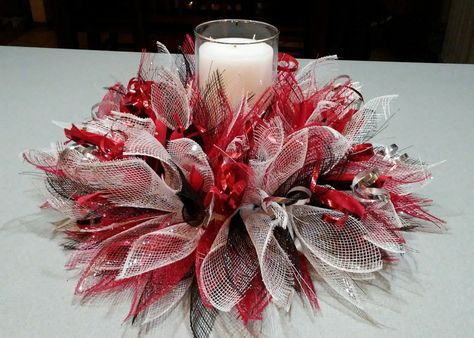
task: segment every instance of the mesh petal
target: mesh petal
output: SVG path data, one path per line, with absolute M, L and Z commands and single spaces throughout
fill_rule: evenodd
M 163 229 L 145 234 L 136 240 L 131 247 L 122 270 L 118 278 L 126 278 L 138 275 L 158 268 L 172 263 L 188 256 L 193 252 L 202 233 L 202 229 L 197 227 L 193 227 L 186 223 L 179 223 Z
M 343 227 L 337 227 L 333 224 L 325 222 L 322 218 L 325 214 L 337 217 L 341 217 L 342 213 L 332 210 L 309 206 L 293 206 L 290 213 L 294 227 L 295 233 L 305 247 L 323 262 L 337 269 L 352 272 L 371 272 L 376 271 L 382 268 L 382 264 L 381 255 L 379 249 L 371 243 L 365 240 L 364 237 L 367 233 L 361 222 L 350 216 Z
M 282 219 L 274 218 L 263 212 L 244 210 L 241 213 L 248 232 L 257 252 L 263 281 L 268 291 L 272 297 L 272 301 L 279 306 L 283 307 L 287 307 L 291 300 L 294 290 L 293 266 L 290 259 L 281 247 L 273 234 L 273 229 L 277 226 L 281 225 Z
M 282 149 L 278 155 L 266 171 L 263 183 L 264 190 L 270 195 L 274 193 L 282 183 L 298 170 L 303 167 L 308 149 L 308 129 L 304 129 L 290 136 L 284 144 Z
M 198 143 L 190 139 L 184 138 L 170 141 L 167 148 L 171 156 L 174 163 L 182 170 L 186 177 L 190 177 L 189 176 L 193 167 L 197 170 L 203 179 L 203 191 L 207 192 L 214 184 L 214 175 L 206 154 Z

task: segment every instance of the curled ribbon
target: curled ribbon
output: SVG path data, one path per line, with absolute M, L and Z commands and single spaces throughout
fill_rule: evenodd
M 130 79 L 127 87 L 127 91 L 120 100 L 120 111 L 129 113 L 142 118 L 148 117 L 152 119 L 155 125 L 156 130 L 155 133 L 155 137 L 163 144 L 165 143 L 167 131 L 166 125 L 159 120 L 152 108 L 151 101 L 151 88 L 154 81 L 145 81 L 137 77 Z
M 268 206 L 273 202 L 277 203 L 281 205 L 301 205 L 305 204 L 309 202 L 311 197 L 311 192 L 309 189 L 302 186 L 296 186 L 289 191 L 285 197 L 273 196 L 269 196 L 263 199 L 262 208 L 267 211 Z
M 179 117 L 175 114 L 173 117 L 176 123 L 176 126 L 170 136 L 170 140 L 173 140 L 185 137 L 189 138 L 193 138 L 198 136 L 202 136 L 203 134 L 207 132 L 207 129 L 197 124 L 191 124 L 188 129 L 185 129 L 184 125 L 182 123 L 179 119 Z
M 249 167 L 241 163 L 229 163 L 223 162 L 217 175 L 216 180 L 216 185 L 210 189 L 209 194 L 206 199 L 208 203 L 210 199 L 210 194 L 214 194 L 215 198 L 215 209 L 218 214 L 229 215 L 235 210 L 236 210 L 241 203 L 245 190 L 249 183 L 250 171 Z
M 378 154 L 379 154 L 393 161 L 404 161 L 408 159 L 408 154 L 405 153 L 401 154 L 397 154 L 399 147 L 395 144 L 391 144 L 390 146 L 386 146 L 378 150 Z
M 345 213 L 349 213 L 354 215 L 361 219 L 365 216 L 366 212 L 365 209 L 361 203 L 351 196 L 341 191 L 330 189 L 328 189 L 319 196 L 319 201 L 324 205 L 332 209 L 340 211 Z
M 342 212 L 344 215 L 337 217 L 327 214 L 323 216 L 323 220 L 326 222 L 335 224 L 336 226 L 343 227 L 350 214 L 360 219 L 365 219 L 366 211 L 363 205 L 356 199 L 350 195 L 344 192 L 325 187 L 319 186 L 314 195 L 319 203 L 328 208 Z
M 278 66 L 277 68 L 279 72 L 296 72 L 299 66 L 299 64 L 297 60 L 292 56 L 288 54 L 279 52 L 281 53 L 278 53 Z
M 121 111 L 128 112 L 134 115 L 141 117 L 149 117 L 155 120 L 155 115 L 151 107 L 150 99 L 151 97 L 151 87 L 153 83 L 152 81 L 144 81 L 137 77 L 130 79 L 127 88 L 127 92 L 122 98 L 120 102 L 120 107 Z
M 353 145 L 347 155 L 348 160 L 355 162 L 365 162 L 371 159 L 375 154 L 375 152 L 372 144 L 368 143 L 359 144 Z M 338 173 L 330 175 L 324 175 L 323 180 L 333 186 L 335 186 L 346 190 L 350 188 L 354 185 L 354 179 L 356 175 L 351 173 Z M 312 182 L 312 186 L 316 187 L 317 181 Z
M 388 192 L 381 188 L 384 181 L 384 177 L 379 174 L 376 170 L 368 170 L 370 171 L 365 171 L 358 174 L 354 177 L 352 185 L 352 189 L 357 196 L 365 200 L 374 200 L 387 202 L 390 198 Z
M 95 146 L 95 149 L 89 149 L 91 150 L 97 150 L 99 157 L 102 157 L 108 160 L 119 158 L 123 155 L 124 141 L 123 137 L 117 137 L 119 134 L 123 136 L 119 131 L 111 131 L 110 134 L 111 137 L 106 137 L 109 135 L 102 135 L 79 129 L 73 124 L 70 129 L 64 129 L 65 134 L 67 138 L 88 149 L 88 146 Z
M 372 144 L 368 143 L 363 143 L 361 144 L 357 144 L 352 146 L 350 151 L 348 155 L 348 159 L 355 162 L 366 161 L 370 160 L 375 154 Z

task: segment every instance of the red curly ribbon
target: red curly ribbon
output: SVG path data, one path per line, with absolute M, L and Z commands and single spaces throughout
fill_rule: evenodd
M 127 88 L 127 93 L 122 98 L 120 102 L 120 111 L 129 113 L 142 118 L 148 117 L 152 119 L 155 125 L 155 138 L 161 142 L 159 143 L 165 144 L 167 129 L 166 125 L 159 120 L 153 110 L 151 104 L 151 88 L 154 81 L 144 81 L 137 77 L 130 79 Z
M 281 53 L 278 53 L 278 66 L 277 68 L 279 72 L 296 72 L 299 66 L 299 64 L 297 60 L 292 56 L 288 54 L 279 52 Z
M 372 144 L 368 143 L 364 143 L 360 144 L 353 145 L 348 155 L 348 159 L 356 162 L 367 161 L 371 159 L 375 154 Z
M 322 216 L 322 220 L 325 222 L 333 224 L 338 228 L 343 228 L 345 223 L 347 220 L 349 216 L 347 212 L 345 212 L 344 215 L 340 216 L 335 216 L 327 214 L 325 214 Z
M 247 165 L 240 163 L 228 163 L 224 162 L 221 166 L 216 178 L 216 185 L 210 189 L 210 194 L 214 194 L 215 198 L 215 211 L 220 214 L 229 215 L 240 205 L 243 195 L 249 181 L 249 168 Z M 209 201 L 209 196 L 205 199 Z
M 320 165 L 318 164 L 314 166 L 312 173 L 310 185 L 310 190 L 313 194 L 314 193 L 316 192 L 318 188 L 317 183 L 319 176 Z
M 129 112 L 140 117 L 147 117 L 151 118 L 155 120 L 155 115 L 152 109 L 150 100 L 151 96 L 151 87 L 154 81 L 144 81 L 139 78 L 135 77 L 130 80 L 127 87 L 127 92 L 122 98 L 120 103 L 120 107 L 121 111 Z
M 100 152 L 100 154 L 107 159 L 112 159 L 119 158 L 123 155 L 124 141 L 122 140 L 117 140 L 107 137 L 107 135 L 102 135 L 94 133 L 79 129 L 73 124 L 70 129 L 64 129 L 65 134 L 67 138 L 83 146 L 92 145 L 96 146 Z
M 344 217 L 336 217 L 329 215 L 325 215 L 325 221 L 328 221 L 337 225 L 341 225 L 345 223 L 349 214 L 353 215 L 360 219 L 365 219 L 366 211 L 363 205 L 356 199 L 348 194 L 341 191 L 335 190 L 328 188 L 322 187 L 318 187 L 316 194 L 317 196 L 317 201 L 324 206 L 344 213 Z

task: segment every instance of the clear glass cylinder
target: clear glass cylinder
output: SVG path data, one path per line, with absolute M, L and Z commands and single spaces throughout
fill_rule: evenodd
M 278 40 L 279 32 L 277 28 L 267 23 L 249 20 L 225 19 L 202 23 L 195 28 L 196 71 L 199 88 L 203 90 L 216 73 L 220 74 L 224 84 L 228 98 L 232 108 L 237 108 L 245 95 L 252 103 L 260 97 L 263 92 L 273 84 L 277 73 L 278 49 Z

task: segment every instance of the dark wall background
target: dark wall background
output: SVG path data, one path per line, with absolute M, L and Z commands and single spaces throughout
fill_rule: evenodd
M 54 36 L 57 47 L 140 51 L 143 47 L 153 51 L 155 41 L 160 40 L 174 52 L 186 33 L 191 33 L 198 23 L 208 20 L 223 18 L 246 18 L 269 22 L 281 29 L 280 50 L 291 53 L 298 57 L 312 58 L 323 55 L 336 54 L 345 59 L 439 62 L 445 32 L 450 0 L 326 0 L 304 1 L 298 0 L 280 1 L 262 0 L 258 1 L 244 0 L 229 0 L 225 1 L 207 0 L 103 0 L 99 1 L 85 0 L 37 0 L 44 4 L 45 23 L 33 23 L 30 4 L 31 0 L 0 0 L 0 15 L 2 23 L 0 44 L 10 44 L 18 35 L 25 34 L 30 30 L 50 30 Z

